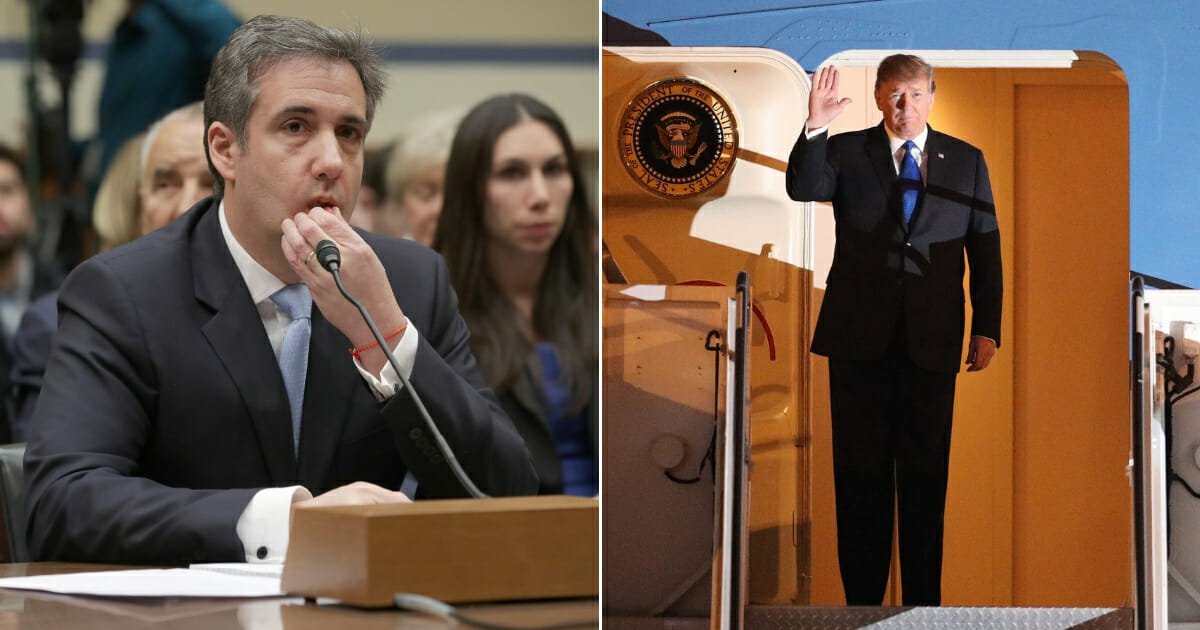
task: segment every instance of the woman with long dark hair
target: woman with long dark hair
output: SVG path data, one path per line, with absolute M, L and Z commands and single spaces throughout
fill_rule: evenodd
M 594 495 L 598 493 L 598 440 L 597 271 L 593 243 L 595 224 L 574 148 L 562 122 L 553 110 L 528 95 L 512 94 L 492 97 L 473 108 L 459 124 L 447 162 L 445 199 L 433 246 L 446 258 L 461 311 L 471 331 L 471 346 L 483 374 L 529 446 L 544 494 Z

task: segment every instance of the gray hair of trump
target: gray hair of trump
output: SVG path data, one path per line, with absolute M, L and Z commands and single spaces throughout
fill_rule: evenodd
M 936 92 L 936 85 L 934 79 L 934 68 L 920 57 L 907 54 L 895 54 L 882 59 L 878 67 L 875 90 L 879 90 L 883 83 L 893 80 L 910 81 L 920 78 L 927 78 L 930 88 L 930 92 Z
M 258 93 L 257 81 L 279 62 L 310 58 L 348 62 L 356 69 L 365 91 L 367 124 L 371 123 L 376 107 L 384 92 L 386 80 L 379 55 L 360 32 L 349 32 L 322 26 L 301 18 L 273 15 L 259 15 L 249 20 L 235 31 L 214 58 L 206 85 L 204 103 L 205 151 L 209 166 L 214 176 L 213 195 L 216 200 L 223 198 L 224 180 L 212 164 L 207 141 L 207 131 L 216 120 L 230 127 L 239 145 L 245 148 L 250 114 Z

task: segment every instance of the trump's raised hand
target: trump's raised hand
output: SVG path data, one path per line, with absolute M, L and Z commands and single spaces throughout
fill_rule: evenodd
M 830 124 L 853 100 L 848 97 L 838 99 L 840 78 L 838 69 L 833 66 L 827 66 L 820 69 L 815 76 L 812 85 L 809 101 L 809 114 L 806 126 L 807 130 L 814 130 Z

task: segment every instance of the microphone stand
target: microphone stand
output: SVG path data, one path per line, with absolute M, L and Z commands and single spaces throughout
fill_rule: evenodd
M 402 384 L 408 391 L 434 440 L 454 475 L 466 491 L 474 498 L 490 498 L 486 494 L 479 490 L 460 465 L 451 448 L 429 414 L 422 400 L 400 367 L 393 353 L 364 306 L 345 289 L 339 272 L 340 260 L 340 252 L 335 243 L 325 238 L 318 243 L 315 249 L 318 262 L 332 274 L 337 287 L 343 296 L 357 308 Z

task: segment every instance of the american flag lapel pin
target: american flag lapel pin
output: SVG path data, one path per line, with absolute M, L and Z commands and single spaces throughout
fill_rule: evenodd
M 940 159 L 944 159 L 944 157 L 945 157 L 943 153 L 938 153 L 937 156 Z

